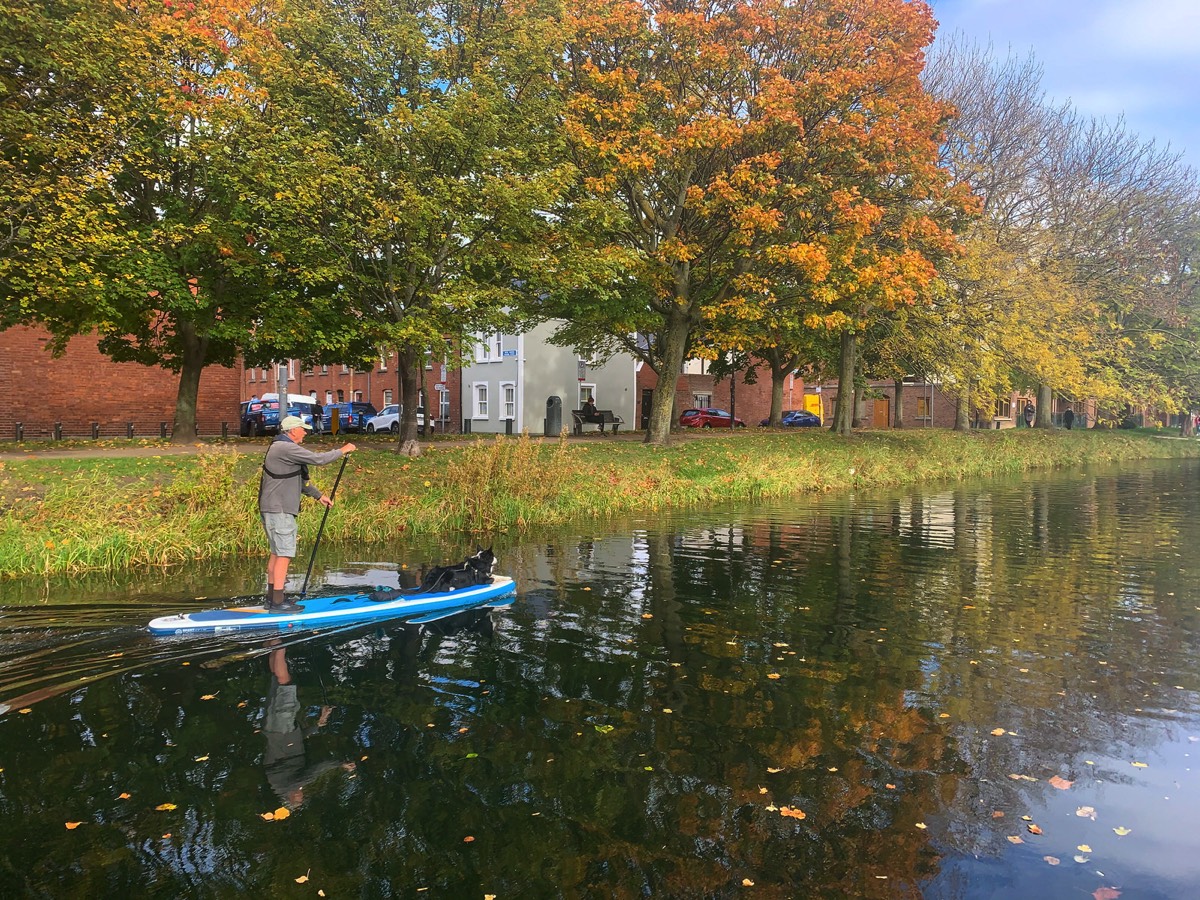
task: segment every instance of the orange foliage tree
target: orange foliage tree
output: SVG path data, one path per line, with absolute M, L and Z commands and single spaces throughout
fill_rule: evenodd
M 676 376 L 696 337 L 734 348 L 750 340 L 753 324 L 769 320 L 768 310 L 785 308 L 807 325 L 851 332 L 871 309 L 911 301 L 934 271 L 918 244 L 947 246 L 949 239 L 930 214 L 943 204 L 936 164 L 939 123 L 946 111 L 925 94 L 918 79 L 934 22 L 925 4 L 900 0 L 833 0 L 817 5 L 775 1 L 721 3 L 605 0 L 568 4 L 570 30 L 564 75 L 566 132 L 581 175 L 580 190 L 591 202 L 575 203 L 576 248 L 590 263 L 574 269 L 570 304 L 577 317 L 615 337 L 635 331 L 648 335 L 631 346 L 659 372 L 647 442 L 668 440 Z

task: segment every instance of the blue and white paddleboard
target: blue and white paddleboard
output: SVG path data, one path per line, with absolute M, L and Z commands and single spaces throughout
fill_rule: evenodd
M 507 606 L 515 592 L 515 584 L 509 576 L 493 576 L 491 584 L 435 593 L 411 593 L 386 601 L 373 601 L 367 593 L 312 597 L 301 600 L 302 611 L 286 614 L 268 612 L 264 605 L 202 611 L 154 618 L 149 624 L 149 630 L 156 634 L 176 634 L 201 631 L 223 631 L 270 628 L 322 627 L 381 619 L 403 617 L 418 622 L 429 622 L 453 613 L 484 606 Z

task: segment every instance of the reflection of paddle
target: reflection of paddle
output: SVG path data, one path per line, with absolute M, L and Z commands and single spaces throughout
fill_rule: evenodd
M 298 600 L 302 601 L 306 595 L 307 587 L 327 517 L 347 462 L 347 456 L 344 455 L 332 490 L 330 494 L 330 504 L 326 506 L 319 529 L 303 584 Z

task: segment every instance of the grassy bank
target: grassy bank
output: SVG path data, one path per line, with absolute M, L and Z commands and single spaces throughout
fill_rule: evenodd
M 389 449 L 366 447 L 351 457 L 325 530 L 329 541 L 377 541 L 408 532 L 495 531 L 600 518 L 619 514 L 846 489 L 1007 474 L 1094 462 L 1200 455 L 1200 442 L 1116 432 L 1020 430 L 963 434 L 942 431 L 870 432 L 845 440 L 822 431 L 720 434 L 684 438 L 666 450 L 614 439 L 574 442 L 509 438 L 429 451 L 416 461 L 394 455 Z M 0 462 L 0 577 L 170 565 L 229 554 L 262 552 L 264 544 L 256 513 L 256 491 L 263 444 L 215 447 L 192 455 L 51 459 L 27 458 Z M 302 543 L 310 548 L 321 517 L 310 503 L 300 521 Z M 336 466 L 314 470 L 314 481 L 329 489 Z

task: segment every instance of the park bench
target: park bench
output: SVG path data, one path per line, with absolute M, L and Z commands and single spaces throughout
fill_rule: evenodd
M 582 435 L 584 425 L 594 425 L 603 433 L 606 426 L 611 426 L 611 432 L 616 433 L 620 425 L 625 424 L 622 417 L 614 414 L 612 410 L 598 409 L 597 414 L 600 418 L 601 422 L 587 421 L 582 410 L 571 410 L 574 421 L 574 434 Z

